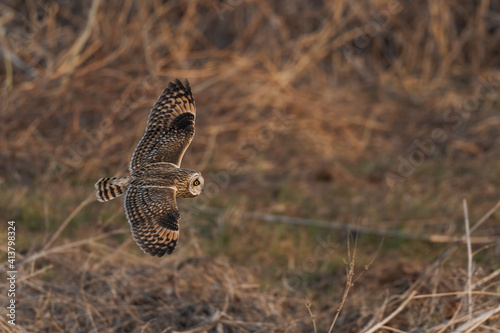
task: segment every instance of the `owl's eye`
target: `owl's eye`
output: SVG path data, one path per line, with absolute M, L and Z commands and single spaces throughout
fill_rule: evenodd
M 198 179 L 194 181 L 193 184 L 196 186 L 200 185 L 200 181 Z

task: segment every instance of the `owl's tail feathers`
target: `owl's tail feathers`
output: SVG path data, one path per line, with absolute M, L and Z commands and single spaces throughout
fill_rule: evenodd
M 98 180 L 95 186 L 96 190 L 97 190 L 96 194 L 97 200 L 101 202 L 105 202 L 113 199 L 123 194 L 125 191 L 131 180 L 130 177 L 116 178 L 110 178 L 106 177 Z

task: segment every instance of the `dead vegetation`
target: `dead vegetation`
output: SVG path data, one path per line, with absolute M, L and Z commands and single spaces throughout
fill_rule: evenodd
M 497 201 L 500 176 L 498 114 L 500 77 L 500 5 L 495 1 L 299 1 L 287 2 L 251 0 L 213 1 L 27 1 L 23 3 L 7 0 L 0 3 L 0 118 L 0 218 L 17 222 L 18 307 L 16 328 L 7 324 L 6 315 L 0 318 L 1 330 L 32 332 L 151 332 L 172 331 L 205 332 L 493 332 L 500 327 Z M 177 77 L 190 79 L 198 105 L 197 134 L 182 164 L 201 170 L 211 185 L 200 199 L 180 203 L 184 221 L 180 245 L 174 256 L 160 259 L 145 257 L 132 242 L 119 201 L 103 206 L 92 201 L 92 185 L 98 177 L 125 174 L 131 153 L 143 131 L 148 111 L 166 82 Z M 345 263 L 348 234 L 343 229 L 360 228 L 355 265 Z M 462 198 L 467 198 L 470 229 L 465 225 Z M 382 236 L 386 237 L 374 262 L 366 269 L 380 245 Z M 344 288 L 349 277 L 357 282 Z M 344 309 L 335 318 L 341 301 Z M 9 300 L 2 291 L 2 304 Z

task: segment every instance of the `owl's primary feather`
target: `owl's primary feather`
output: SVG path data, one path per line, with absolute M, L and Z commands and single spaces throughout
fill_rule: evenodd
M 135 150 L 129 167 L 131 176 L 122 178 L 101 178 L 95 185 L 97 191 L 96 195 L 99 201 L 107 201 L 125 193 L 124 206 L 134 239 L 141 249 L 148 254 L 160 257 L 166 253 L 171 254 L 176 247 L 179 237 L 179 223 L 181 216 L 176 203 L 176 197 L 194 197 L 200 194 L 204 185 L 204 179 L 198 171 L 180 168 L 182 158 L 194 136 L 195 112 L 195 104 L 188 81 L 183 84 L 177 80 L 168 85 L 150 111 L 145 133 Z
M 146 164 L 157 162 L 171 162 L 179 167 L 184 153 L 193 139 L 195 132 L 194 128 L 196 111 L 194 99 L 187 79 L 184 86 L 178 79 L 174 83 L 169 83 L 168 87 L 164 90 L 151 110 L 149 116 L 145 133 L 138 145 L 132 157 L 130 165 L 130 172 L 132 173 L 142 166 Z

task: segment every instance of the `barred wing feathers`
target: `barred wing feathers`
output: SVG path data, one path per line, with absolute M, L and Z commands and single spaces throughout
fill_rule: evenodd
M 180 166 L 183 155 L 194 137 L 195 131 L 195 118 L 196 110 L 194 100 L 188 80 L 183 84 L 177 79 L 174 83 L 170 82 L 150 111 L 145 133 L 138 145 L 133 155 L 130 165 L 130 172 L 132 173 L 144 165 L 157 162 L 169 162 Z

